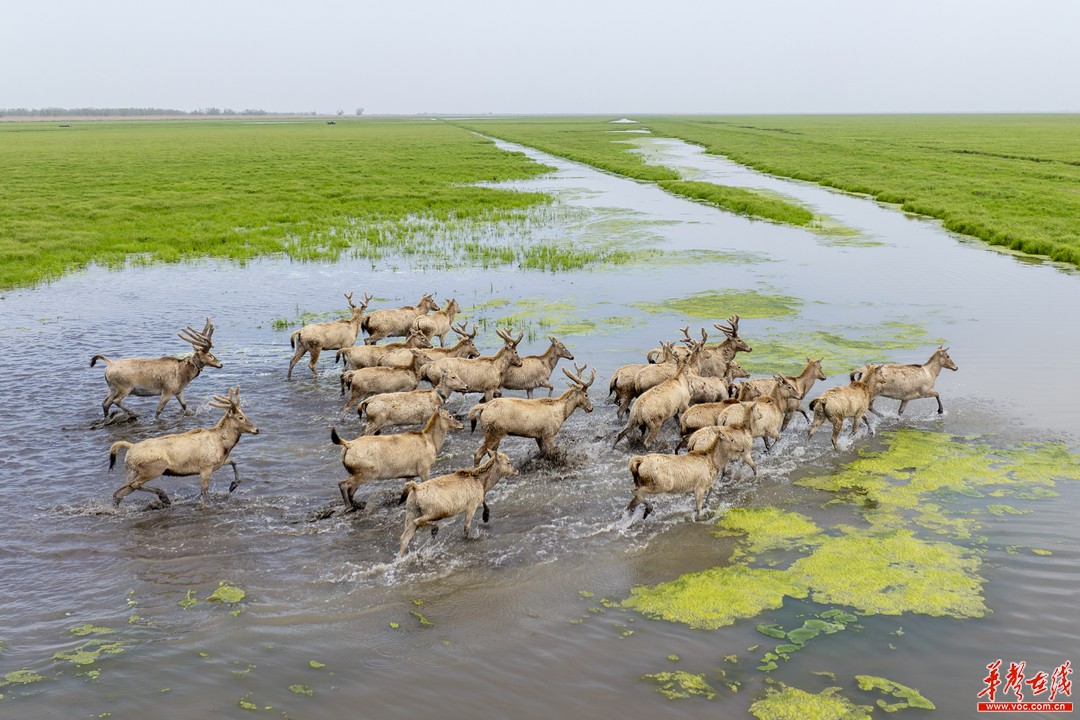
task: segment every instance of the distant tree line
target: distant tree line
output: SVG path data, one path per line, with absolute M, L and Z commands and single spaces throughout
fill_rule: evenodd
M 187 116 L 248 115 L 262 116 L 267 115 L 287 115 L 308 114 L 317 115 L 317 112 L 305 113 L 284 113 L 270 112 L 259 109 L 246 109 L 238 111 L 228 108 L 221 109 L 214 107 L 200 108 L 193 111 L 186 111 L 162 108 L 71 108 L 47 107 L 38 109 L 16 108 L 0 109 L 0 116 L 9 117 L 54 117 L 77 116 L 105 117 L 156 116 Z

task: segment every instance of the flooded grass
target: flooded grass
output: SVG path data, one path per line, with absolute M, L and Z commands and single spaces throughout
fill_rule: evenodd
M 717 320 L 726 319 L 737 313 L 744 318 L 784 318 L 798 315 L 803 301 L 795 297 L 779 294 L 773 294 L 751 290 L 729 289 L 727 290 L 706 291 L 679 298 L 672 298 L 658 302 L 631 302 L 632 306 L 651 313 L 668 313 L 678 315 L 683 319 L 704 320 Z
M 708 182 L 690 181 L 660 181 L 659 186 L 670 192 L 742 215 L 800 226 L 809 226 L 814 220 L 813 213 L 789 201 L 748 189 L 720 185 Z

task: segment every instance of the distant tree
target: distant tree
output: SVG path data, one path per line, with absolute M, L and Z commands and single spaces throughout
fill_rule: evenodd
M 340 117 L 344 115 L 344 110 L 340 109 L 339 109 L 336 114 L 339 118 Z
M 364 113 L 364 108 L 360 107 L 358 107 L 355 112 L 356 116 L 360 116 Z

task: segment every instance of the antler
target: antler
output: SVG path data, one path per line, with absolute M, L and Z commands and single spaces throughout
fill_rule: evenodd
M 740 316 L 738 314 L 734 314 L 731 318 L 728 319 L 729 327 L 725 327 L 714 322 L 714 327 L 720 330 L 729 337 L 733 337 L 738 335 L 738 328 Z
M 512 338 L 509 331 L 501 329 L 497 329 L 497 335 L 504 340 L 507 345 L 511 345 L 515 347 L 520 343 L 524 336 L 524 331 L 520 332 L 516 340 Z
M 452 330 L 463 338 L 468 338 L 470 339 L 475 338 L 477 331 L 477 327 L 474 322 L 472 333 L 467 332 L 466 328 L 466 324 L 464 321 L 456 325 L 452 326 Z
M 196 330 L 190 326 L 187 326 L 178 333 L 178 337 L 198 348 L 204 351 L 208 351 L 212 346 L 212 336 L 214 329 L 211 319 L 207 317 L 206 323 L 202 332 Z
M 561 368 L 565 375 L 571 380 L 573 384 L 577 385 L 586 390 L 592 385 L 596 378 L 596 370 L 592 368 L 591 376 L 588 382 L 585 382 L 582 377 L 584 372 L 589 366 L 586 364 L 579 367 L 575 362 L 574 366 L 577 372 L 576 376 L 565 368 Z
M 240 389 L 238 385 L 235 389 L 229 391 L 228 396 L 214 395 L 212 401 L 208 403 L 211 407 L 222 409 L 239 409 L 240 405 L 240 396 L 239 398 Z

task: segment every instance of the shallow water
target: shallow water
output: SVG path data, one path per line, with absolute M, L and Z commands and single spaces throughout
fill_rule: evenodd
M 526 149 L 557 172 L 513 186 L 553 193 L 575 220 L 536 230 L 536 237 L 635 244 L 673 253 L 720 251 L 735 262 L 641 263 L 554 274 L 503 269 L 415 270 L 409 259 L 306 264 L 271 257 L 240 266 L 209 261 L 111 271 L 93 269 L 36 289 L 9 291 L 0 302 L 4 364 L 0 522 L 0 677 L 25 668 L 43 679 L 0 687 L 0 715 L 13 718 L 242 716 L 329 717 L 362 711 L 369 717 L 414 717 L 436 704 L 448 717 L 648 717 L 673 707 L 643 675 L 681 668 L 723 689 L 711 703 L 694 697 L 676 708 L 691 717 L 743 716 L 766 682 L 749 647 L 772 642 L 754 629 L 760 621 L 790 626 L 823 609 L 806 599 L 708 633 L 617 608 L 632 589 L 726 563 L 734 541 L 713 537 L 711 523 L 690 523 L 690 497 L 660 497 L 653 517 L 630 524 L 621 512 L 629 498 L 628 448 L 610 446 L 620 425 L 604 395 L 611 372 L 691 324 L 713 323 L 635 306 L 721 289 L 785 295 L 802 300 L 793 316 L 742 319 L 739 333 L 751 342 L 823 331 L 854 338 L 880 337 L 883 326 L 916 328 L 916 342 L 884 352 L 895 362 L 923 362 L 942 339 L 961 369 L 938 380 L 946 412 L 939 417 L 931 400 L 913 401 L 901 421 L 886 399 L 878 431 L 910 427 L 970 436 L 1007 449 L 1029 440 L 1079 443 L 1077 340 L 1063 314 L 1080 303 L 1077 272 L 996 251 L 944 232 L 937 224 L 858 197 L 756 174 L 677 141 L 634 139 L 652 159 L 683 168 L 687 177 L 780 191 L 857 233 L 836 237 L 739 217 Z M 433 539 L 418 533 L 414 555 L 396 561 L 402 510 L 393 504 L 401 482 L 378 482 L 359 490 L 370 502 L 362 514 L 308 520 L 339 502 L 340 454 L 328 440 L 331 425 L 350 438 L 362 427 L 354 415 L 340 420 L 337 374 L 326 354 L 314 379 L 302 364 L 287 382 L 288 333 L 274 329 L 272 320 L 340 310 L 352 290 L 374 293 L 381 307 L 416 301 L 423 291 L 456 298 L 473 318 L 490 321 L 480 347 L 495 349 L 493 322 L 505 313 L 537 319 L 524 350 L 539 354 L 552 324 L 618 319 L 564 338 L 578 360 L 598 369 L 592 415 L 575 414 L 559 436 L 559 461 L 538 460 L 532 441 L 503 442 L 522 473 L 491 492 L 491 524 L 474 523 L 475 540 L 462 540 L 460 518 Z M 771 674 L 776 679 L 812 692 L 833 684 L 812 673 L 829 670 L 847 687 L 855 673 L 881 675 L 918 689 L 947 717 L 973 716 L 986 664 L 1000 657 L 1050 672 L 1080 644 L 1071 616 L 1078 579 L 1077 483 L 1061 482 L 1057 499 L 1014 504 L 1033 513 L 982 519 L 986 617 L 966 620 L 911 615 L 862 617 L 859 629 L 819 639 Z M 216 422 L 209 397 L 237 385 L 259 436 L 243 436 L 233 455 L 246 481 L 229 497 L 227 468 L 212 483 L 213 497 L 201 506 L 194 478 L 162 480 L 175 503 L 169 510 L 145 510 L 150 495 L 134 494 L 114 513 L 110 499 L 122 476 L 106 472 L 109 445 Z M 195 415 L 181 415 L 174 401 L 155 422 L 152 398 L 128 400 L 143 415 L 136 423 L 91 430 L 106 390 L 101 369 L 85 367 L 91 355 L 146 356 L 183 352 L 176 330 L 212 314 L 221 370 L 207 369 L 185 393 Z M 807 474 L 827 474 L 883 440 L 862 434 L 834 454 L 823 429 L 805 449 L 798 419 L 754 481 L 745 474 L 714 496 L 714 515 L 730 507 L 771 505 L 845 519 L 845 511 L 821 507 L 828 498 L 790 483 Z M 469 464 L 478 438 L 463 430 L 450 436 L 435 473 Z M 96 640 L 125 643 L 86 666 L 52 658 Z M 222 581 L 244 589 L 246 597 L 235 607 L 205 601 Z M 824 359 L 829 385 L 841 383 L 854 366 Z M 741 685 L 736 694 L 721 687 L 720 668 Z M 80 637 L 69 631 L 88 624 L 111 630 Z M 1007 548 L 1049 549 L 1051 556 Z M 459 417 L 470 404 L 454 400 Z

